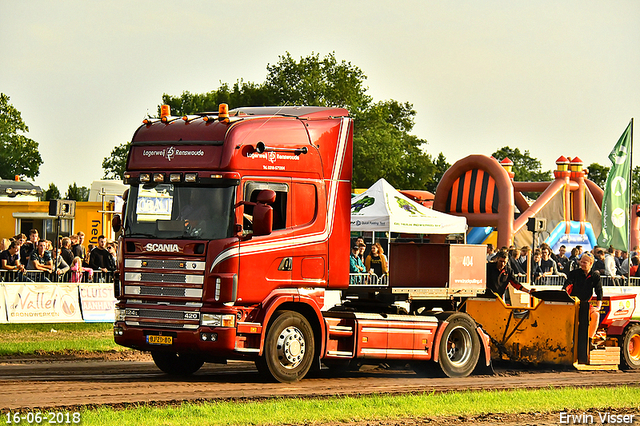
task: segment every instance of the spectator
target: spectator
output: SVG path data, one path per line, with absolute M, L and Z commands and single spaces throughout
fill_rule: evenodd
M 44 273 L 51 273 L 53 270 L 53 261 L 50 253 L 47 249 L 47 240 L 40 240 L 37 245 L 36 249 L 31 255 L 27 266 L 27 270 L 32 270 L 41 271 Z M 44 274 L 40 276 L 42 280 L 49 282 L 49 280 Z
M 82 263 L 82 259 L 79 257 L 75 257 L 72 262 L 72 266 L 70 267 L 71 273 L 71 282 L 76 283 L 83 282 L 84 272 L 87 272 L 89 280 L 92 280 L 93 274 L 93 270 L 88 268 L 83 268 Z
M 111 242 L 107 244 L 107 250 L 111 256 L 110 262 L 112 262 L 112 269 L 114 272 L 117 268 L 117 252 L 115 243 Z
M 618 270 L 618 275 L 627 276 L 629 273 L 629 262 L 630 260 L 628 256 L 628 252 L 626 251 L 621 251 L 620 266 Z
M 371 246 L 371 253 L 367 257 L 365 261 L 365 270 L 376 275 L 378 277 L 382 277 L 388 273 L 388 269 L 387 260 L 384 254 L 384 251 L 381 245 L 377 242 Z
M 497 295 L 504 299 L 507 287 L 510 283 L 516 289 L 529 293 L 532 291 L 527 289 L 517 282 L 510 268 L 507 264 L 507 256 L 505 252 L 500 251 L 495 256 L 495 262 L 488 262 L 486 269 L 487 273 L 486 284 L 487 290 L 485 294 L 489 296 Z M 510 304 L 510 299 L 506 301 Z
M 16 240 L 10 243 L 8 248 L 4 250 L 0 253 L 0 268 L 4 271 L 11 271 L 15 274 L 13 280 L 18 281 L 28 281 L 24 276 L 25 267 L 20 263 L 19 258 L 19 249 L 20 245 Z
M 540 249 L 536 249 L 533 253 L 532 257 L 530 281 L 533 282 L 537 280 L 542 276 L 541 261 L 541 253 Z
M 540 268 L 543 276 L 555 275 L 559 275 L 557 265 L 555 261 L 550 257 L 550 249 L 547 245 L 541 248 L 541 253 Z
M 108 251 L 106 247 L 106 239 L 104 235 L 100 235 L 98 238 L 98 246 L 93 249 L 90 253 L 89 260 L 89 267 L 95 271 L 107 272 L 111 272 L 115 271 L 115 263 L 112 255 Z
M 22 246 L 26 240 L 26 236 L 23 234 L 18 234 L 12 238 L 16 243 L 18 246 L 18 258 L 20 262 L 23 266 L 26 266 L 26 263 L 23 263 L 21 258 L 20 255 L 20 251 Z
M 55 259 L 55 272 L 58 277 L 60 282 L 62 276 L 68 272 L 70 268 L 69 264 L 67 263 L 61 255 L 61 249 L 59 248 L 54 250 L 56 254 Z
M 3 239 L 0 239 L 0 253 L 3 251 L 8 249 L 10 245 L 11 241 L 5 238 L 1 238 Z
M 592 268 L 600 274 L 598 275 L 605 275 L 604 251 L 600 248 L 596 248 L 594 251 L 595 261 Z
M 495 256 L 493 244 L 489 243 L 486 248 L 486 260 L 487 262 L 491 262 Z
M 81 231 L 79 231 L 76 236 L 77 240 L 76 244 L 72 246 L 72 250 L 75 256 L 80 257 L 86 264 L 86 258 L 87 252 L 84 247 L 83 244 L 85 236 L 85 234 Z
M 364 265 L 365 258 L 366 244 L 363 238 L 359 236 L 356 240 L 356 243 L 359 247 L 359 251 L 358 256 Z
M 558 254 L 555 259 L 557 264 L 557 268 L 559 272 L 565 273 L 565 274 L 570 271 L 570 261 L 568 257 L 566 255 L 566 246 L 562 245 L 559 248 Z
M 615 261 L 614 255 L 615 251 L 613 247 L 610 246 L 604 256 L 605 275 L 612 277 L 617 275 L 617 271 Z
M 569 258 L 569 271 L 579 268 L 578 261 L 579 263 L 579 248 L 575 247 L 571 249 L 571 254 Z
M 71 239 L 68 237 L 64 237 L 63 239 L 62 237 L 61 247 L 61 251 L 60 253 L 64 261 L 69 265 L 71 265 L 75 256 L 74 255 L 71 249 Z
M 520 262 L 519 261 L 520 255 L 520 251 L 514 248 L 513 248 L 508 251 L 509 257 L 509 266 L 512 272 L 517 275 L 522 275 L 527 273 L 523 270 Z
M 365 267 L 362 261 L 358 256 L 360 249 L 360 247 L 356 242 L 352 247 L 350 258 L 350 274 L 361 274 L 365 272 Z M 350 284 L 356 284 L 361 282 L 360 277 L 351 277 Z
M 523 270 L 524 271 L 528 270 L 527 265 L 530 260 L 529 258 L 529 254 L 531 249 L 529 246 L 522 246 L 520 252 L 521 250 L 520 256 L 518 260 L 520 262 L 522 271 Z
M 87 251 L 84 259 L 83 260 L 83 267 L 88 268 L 90 268 L 90 265 L 89 267 L 91 253 L 94 249 L 96 247 L 92 244 L 89 244 L 87 248 Z
M 29 232 L 29 237 L 27 241 L 23 243 L 20 249 L 20 259 L 23 265 L 27 266 L 29 262 L 31 254 L 35 252 L 38 244 L 39 236 L 37 229 L 31 229 Z
M 634 277 L 638 276 L 638 265 L 640 265 L 640 258 L 637 256 L 632 256 L 631 261 L 632 265 L 629 271 L 629 276 Z

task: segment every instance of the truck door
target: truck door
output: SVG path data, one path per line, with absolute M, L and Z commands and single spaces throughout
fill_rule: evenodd
M 291 286 L 291 273 L 293 266 L 292 250 L 296 243 L 290 224 L 291 209 L 290 204 L 291 179 L 285 178 L 274 180 L 242 180 L 242 200 L 251 202 L 255 202 L 260 191 L 266 189 L 273 190 L 276 194 L 276 199 L 272 206 L 273 210 L 273 232 L 269 235 L 253 236 L 240 242 L 240 271 L 238 285 L 238 297 L 244 301 L 262 301 L 273 289 Z M 249 237 L 252 233 L 253 207 L 249 205 L 243 205 L 243 234 Z
M 320 181 L 297 181 L 293 179 L 290 201 L 292 211 L 291 222 L 297 240 L 305 243 L 296 245 L 293 250 L 293 263 L 292 278 L 294 285 L 310 288 L 326 287 L 328 264 L 328 239 L 321 237 L 326 225 L 326 210 L 319 208 L 324 197 L 321 193 L 325 185 Z

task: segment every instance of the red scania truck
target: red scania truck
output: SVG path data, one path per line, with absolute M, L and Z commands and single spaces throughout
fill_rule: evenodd
M 342 368 L 354 363 L 398 361 L 426 371 L 439 367 L 447 376 L 464 376 L 490 363 L 489 340 L 470 316 L 456 309 L 466 298 L 484 291 L 484 246 L 399 244 L 392 246 L 390 286 L 383 288 L 350 288 L 349 264 L 353 122 L 345 109 L 318 107 L 260 107 L 229 110 L 222 104 L 218 112 L 176 118 L 165 111 L 159 119 L 148 119 L 133 135 L 124 181 L 129 185 L 120 240 L 118 279 L 115 286 L 117 305 L 114 333 L 117 344 L 151 352 L 156 365 L 168 374 L 192 374 L 206 362 L 224 363 L 228 360 L 254 360 L 260 372 L 282 382 L 297 381 L 321 364 Z M 349 300 L 335 307 L 329 300 Z

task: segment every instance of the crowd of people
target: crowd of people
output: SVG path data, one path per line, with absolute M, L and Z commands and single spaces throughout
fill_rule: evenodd
M 490 243 L 487 247 L 487 262 L 495 261 L 498 254 L 503 253 L 506 257 L 510 269 L 516 277 L 529 275 L 529 282 L 534 283 L 545 284 L 550 283 L 546 278 L 552 277 L 559 278 L 558 283 L 562 283 L 569 272 L 580 268 L 580 259 L 586 253 L 590 254 L 594 260 L 593 269 L 598 271 L 601 277 L 610 277 L 614 279 L 620 279 L 627 276 L 640 278 L 640 273 L 638 266 L 640 262 L 640 252 L 636 245 L 630 255 L 627 251 L 616 250 L 612 246 L 607 249 L 597 246 L 589 251 L 584 251 L 581 245 L 574 246 L 569 253 L 565 245 L 560 245 L 558 253 L 554 253 L 547 243 L 542 243 L 540 247 L 532 251 L 530 247 L 526 246 L 519 249 L 514 246 L 494 250 Z
M 388 264 L 382 245 L 378 242 L 372 244 L 367 255 L 367 246 L 362 237 L 358 237 L 351 245 L 350 267 L 351 281 L 352 284 L 380 284 L 384 283 L 389 271 Z
M 38 230 L 30 229 L 28 238 L 25 234 L 19 234 L 9 239 L 0 239 L 0 281 L 11 281 L 78 282 L 94 281 L 105 282 L 111 281 L 113 272 L 117 269 L 117 245 L 112 241 L 107 241 L 104 235 L 98 236 L 97 245 L 90 244 L 84 247 L 85 234 L 81 231 L 68 237 L 60 237 L 56 249 L 51 241 L 44 239 L 40 239 Z

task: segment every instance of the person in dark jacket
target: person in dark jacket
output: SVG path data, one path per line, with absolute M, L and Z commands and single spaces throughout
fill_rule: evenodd
M 589 253 L 584 253 L 579 262 L 580 268 L 569 272 L 563 287 L 569 295 L 577 297 L 580 301 L 581 318 L 585 316 L 588 318 L 588 333 L 590 344 L 595 336 L 597 331 L 599 320 L 599 313 L 602 305 L 603 291 L 599 273 L 594 267 L 594 257 Z M 596 306 L 592 306 L 589 302 L 595 292 L 597 300 Z M 588 308 L 588 315 L 586 311 Z
M 508 251 L 509 255 L 509 266 L 514 274 L 526 274 L 526 270 L 523 269 L 523 266 L 526 268 L 526 265 L 521 264 L 519 260 L 520 256 L 520 251 L 514 248 Z
M 529 293 L 533 291 L 526 288 L 517 281 L 511 269 L 507 264 L 507 256 L 506 252 L 500 251 L 494 257 L 494 262 L 487 262 L 487 277 L 486 284 L 487 290 L 485 294 L 489 296 L 496 295 L 504 298 L 507 287 L 510 285 L 519 290 Z

